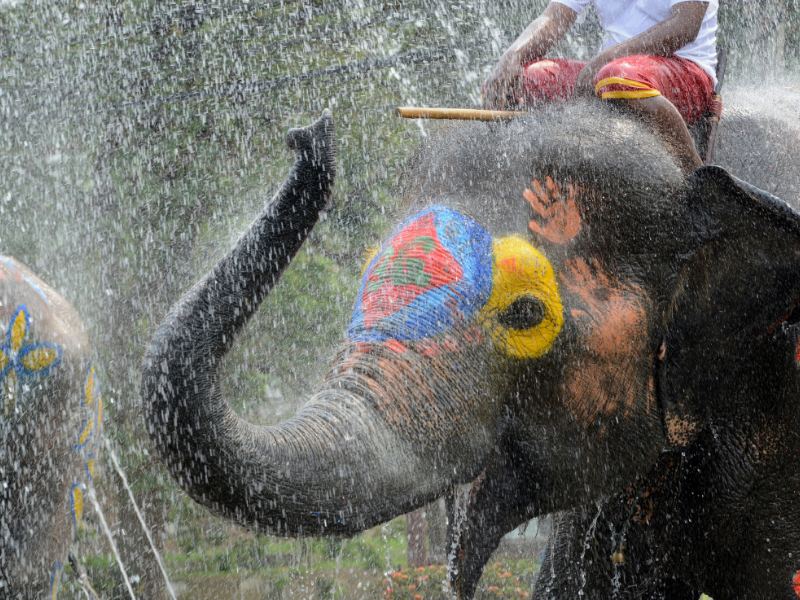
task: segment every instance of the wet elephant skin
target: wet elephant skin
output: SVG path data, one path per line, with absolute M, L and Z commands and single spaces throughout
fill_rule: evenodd
M 725 597 L 723 565 L 752 563 L 736 581 L 740 593 L 789 598 L 800 551 L 793 495 L 800 491 L 798 476 L 786 465 L 797 450 L 795 315 L 800 292 L 800 218 L 788 205 L 714 166 L 701 169 L 687 179 L 646 128 L 599 105 L 577 103 L 551 108 L 507 124 L 463 124 L 430 136 L 401 193 L 409 215 L 394 227 L 365 266 L 346 339 L 324 383 L 295 418 L 276 426 L 256 427 L 238 418 L 218 391 L 216 367 L 238 331 L 272 287 L 330 199 L 335 169 L 330 116 L 288 137 L 297 157 L 291 175 L 234 249 L 170 310 L 147 352 L 142 387 L 146 418 L 156 448 L 182 486 L 198 501 L 247 526 L 287 535 L 350 535 L 439 497 L 456 484 L 475 481 L 463 529 L 452 531 L 459 546 L 453 583 L 458 594 L 468 598 L 497 535 L 532 515 L 568 510 L 557 529 L 538 593 L 558 597 L 636 597 L 642 588 L 660 594 L 701 591 Z M 766 550 L 752 561 L 752 548 Z
M 81 521 L 86 484 L 93 472 L 102 415 L 102 401 L 96 391 L 94 370 L 90 367 L 90 348 L 82 323 L 71 305 L 24 265 L 10 257 L 0 256 L 0 402 L 0 429 L 3 439 L 0 454 L 0 598 L 55 597 L 74 531 Z
M 581 590 L 610 598 L 697 598 L 703 590 L 719 598 L 795 598 L 800 592 L 800 575 L 790 558 L 797 555 L 791 540 L 797 531 L 798 513 L 790 499 L 798 482 L 792 459 L 796 424 L 797 309 L 788 310 L 762 331 L 748 331 L 736 342 L 717 313 L 736 313 L 742 304 L 739 300 L 728 310 L 721 303 L 705 304 L 714 318 L 702 318 L 681 330 L 696 332 L 692 339 L 664 341 L 655 353 L 654 372 L 667 420 L 664 427 L 671 443 L 649 473 L 606 502 L 596 501 L 558 517 L 534 596 L 538 598 L 574 598 Z M 532 484 L 506 459 L 492 462 L 472 488 L 460 531 L 453 533 L 453 579 L 463 597 L 470 597 L 483 567 L 504 534 L 541 512 L 535 504 L 517 501 Z M 796 165 L 787 170 L 783 157 L 792 155 L 800 134 L 795 126 L 736 109 L 724 121 L 719 159 L 763 186 L 797 200 L 800 171 Z M 675 378 L 666 355 L 677 347 L 680 353 L 705 366 L 714 347 L 725 348 L 712 362 L 720 368 L 689 372 L 698 397 L 706 391 L 726 400 L 740 398 L 741 406 L 761 407 L 743 417 L 744 427 L 728 404 L 719 408 L 720 417 L 710 422 L 706 406 L 684 415 L 670 398 L 684 391 L 668 389 Z M 742 218 L 744 236 L 758 232 L 757 221 L 730 205 L 730 216 Z M 791 244 L 764 257 L 764 272 L 771 261 L 797 252 Z M 780 551 L 787 558 L 774 577 L 765 576 Z M 744 267 L 740 289 L 746 293 L 748 272 Z M 791 276 L 781 282 L 792 295 Z M 754 196 L 773 200 L 744 184 Z M 786 212 L 784 203 L 777 202 L 777 213 Z M 699 298 L 685 295 L 686 302 L 694 304 Z M 768 405 L 779 409 L 763 413 Z M 764 253 L 769 241 L 756 251 Z M 750 320 L 739 316 L 739 324 Z

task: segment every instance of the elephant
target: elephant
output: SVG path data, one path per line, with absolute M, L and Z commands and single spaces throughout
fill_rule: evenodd
M 698 489 L 707 488 L 714 468 L 690 484 L 684 478 L 689 471 L 700 467 L 685 458 L 692 452 L 696 463 L 702 462 L 701 456 L 708 451 L 699 440 L 689 447 L 665 452 L 649 474 L 621 493 L 556 516 L 556 532 L 550 540 L 535 591 L 534 598 L 576 597 L 582 589 L 594 589 L 598 597 L 697 599 L 706 585 L 718 588 L 720 597 L 739 597 L 742 579 L 751 578 L 750 568 L 761 568 L 751 556 L 745 568 L 734 569 L 739 578 L 731 577 L 729 557 L 721 557 L 721 536 L 715 536 L 704 544 L 696 538 L 697 529 L 680 530 L 675 522 L 699 523 Z M 800 99 L 783 89 L 770 90 L 772 109 L 764 105 L 762 95 L 754 96 L 751 90 L 740 88 L 730 94 L 731 103 L 721 124 L 718 163 L 769 190 L 800 204 L 800 169 L 793 151 L 800 139 L 800 130 L 791 112 Z M 483 568 L 504 535 L 538 514 L 535 505 L 528 503 L 524 491 L 533 483 L 506 458 L 502 457 L 473 483 L 462 506 L 452 508 L 449 543 L 451 585 L 462 599 L 472 597 Z M 709 583 L 696 565 L 707 563 L 709 555 L 719 555 L 718 577 L 725 585 Z M 780 597 L 780 593 L 760 590 L 746 597 Z M 800 595 L 800 575 L 792 578 L 795 595 Z M 674 565 L 664 566 L 679 561 L 684 575 L 676 578 Z M 704 490 L 704 503 L 720 502 Z
M 703 550 L 718 540 L 726 552 L 709 553 L 695 566 L 705 593 L 725 595 L 721 564 L 763 550 L 750 569 L 732 578 L 741 597 L 792 597 L 792 580 L 800 566 L 797 502 L 800 478 L 791 461 L 798 449 L 797 425 L 800 217 L 788 204 L 712 165 L 686 176 L 648 128 L 629 116 L 592 102 L 574 101 L 504 123 L 467 123 L 445 129 L 425 142 L 401 195 L 408 213 L 365 265 L 346 336 L 321 386 L 293 418 L 274 426 L 255 426 L 236 415 L 220 392 L 217 369 L 237 334 L 275 284 L 330 201 L 336 171 L 331 115 L 286 137 L 297 156 L 289 176 L 232 250 L 173 306 L 157 328 L 145 354 L 142 377 L 144 415 L 154 448 L 179 484 L 196 501 L 244 526 L 280 535 L 351 535 L 421 506 L 466 482 L 496 498 L 499 489 L 519 514 L 574 513 L 570 531 L 559 522 L 555 540 L 568 557 L 595 528 L 578 510 L 619 494 L 646 498 L 642 486 L 668 457 L 680 459 L 668 468 L 699 510 L 665 515 L 664 531 L 709 532 Z M 677 562 L 644 574 L 630 585 L 652 588 L 685 575 Z M 606 582 L 588 582 L 577 590 L 589 597 L 604 597 Z M 646 506 L 622 505 L 647 523 Z M 482 508 L 488 526 L 504 519 Z M 562 565 L 551 559 L 556 581 Z
M 75 529 L 81 522 L 87 486 L 94 472 L 102 419 L 102 406 L 91 361 L 91 349 L 84 326 L 74 308 L 60 295 L 23 264 L 11 257 L 0 256 L 0 395 L 2 401 L 0 423 L 3 439 L 0 454 L 0 596 L 7 598 L 57 597 L 61 577 Z

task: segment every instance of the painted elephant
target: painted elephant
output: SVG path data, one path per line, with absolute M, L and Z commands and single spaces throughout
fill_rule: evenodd
M 717 597 L 738 597 L 747 589 L 747 597 L 780 598 L 788 582 L 777 577 L 773 585 L 749 588 L 742 583 L 753 580 L 753 573 L 765 568 L 755 546 L 740 566 L 734 562 L 727 548 L 741 543 L 710 517 L 704 517 L 708 505 L 727 504 L 730 487 L 711 485 L 717 472 L 730 473 L 716 462 L 701 459 L 713 453 L 707 438 L 713 433 L 711 418 L 703 423 L 704 432 L 692 444 L 667 447 L 651 471 L 624 490 L 603 500 L 559 514 L 533 597 L 537 598 L 575 598 L 581 590 L 590 590 L 599 597 L 697 599 L 703 590 L 716 590 Z M 721 124 L 717 158 L 719 163 L 762 187 L 800 204 L 800 165 L 796 162 L 795 149 L 800 140 L 800 131 L 794 113 L 800 97 L 779 87 L 770 91 L 768 104 L 762 95 L 743 88 L 732 90 L 726 115 Z M 484 566 L 505 534 L 539 513 L 536 504 L 530 502 L 526 491 L 534 482 L 508 458 L 514 453 L 504 452 L 473 483 L 465 501 L 452 512 L 449 547 L 451 583 L 461 598 L 471 598 Z M 800 597 L 800 575 L 792 576 L 793 592 Z M 797 522 L 797 513 L 779 515 L 789 523 Z M 750 500 L 753 513 L 763 511 L 755 497 Z
M 674 466 L 687 480 L 686 494 L 714 493 L 697 514 L 707 521 L 674 524 L 724 537 L 727 558 L 764 549 L 740 591 L 772 589 L 774 598 L 790 596 L 792 575 L 800 568 L 797 503 L 800 479 L 792 462 L 798 451 L 797 420 L 800 217 L 782 201 L 712 166 L 686 177 L 645 127 L 602 106 L 578 103 L 554 107 L 507 124 L 467 124 L 431 137 L 404 192 L 410 216 L 395 228 L 365 268 L 346 338 L 322 386 L 292 420 L 261 428 L 237 418 L 219 391 L 217 369 L 222 357 L 299 248 L 329 200 L 335 169 L 330 116 L 287 137 L 298 157 L 287 180 L 231 252 L 172 308 L 147 350 L 142 386 L 146 420 L 154 445 L 179 483 L 198 501 L 244 525 L 284 535 L 350 535 L 431 501 L 458 484 L 480 480 L 474 490 L 506 488 L 510 503 L 528 515 L 576 509 L 632 489 L 651 476 L 666 453 L 681 453 L 704 439 L 702 476 Z M 718 564 L 709 557 L 707 591 L 714 594 Z M 585 586 L 586 597 L 604 597 L 602 591 Z
M 55 598 L 73 534 L 82 517 L 85 487 L 93 471 L 102 414 L 102 402 L 95 390 L 94 372 L 90 364 L 90 347 L 83 325 L 72 306 L 30 270 L 13 258 L 0 256 L 0 386 L 2 443 L 0 451 L 0 595 L 4 598 Z

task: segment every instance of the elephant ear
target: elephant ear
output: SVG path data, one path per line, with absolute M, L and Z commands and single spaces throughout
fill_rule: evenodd
M 798 319 L 800 295 L 800 215 L 782 200 L 732 176 L 723 169 L 709 166 L 699 169 L 690 177 L 685 206 L 687 242 L 672 297 L 666 312 L 664 338 L 657 360 L 657 384 L 668 440 L 675 445 L 688 445 L 703 428 L 712 414 L 747 415 L 754 405 L 766 410 L 780 398 L 780 387 L 795 377 L 797 351 L 793 323 Z

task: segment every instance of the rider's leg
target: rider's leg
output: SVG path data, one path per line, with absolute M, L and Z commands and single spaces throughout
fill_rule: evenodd
M 527 107 L 558 101 L 567 100 L 573 96 L 575 84 L 579 73 L 585 66 L 585 62 L 576 60 L 560 58 L 548 58 L 538 60 L 526 65 L 523 72 L 522 91 L 523 97 L 519 99 L 522 106 Z
M 623 102 L 648 121 L 666 144 L 686 172 L 703 165 L 686 124 L 696 122 L 710 109 L 714 93 L 712 78 L 695 63 L 676 56 L 633 55 L 611 61 L 598 71 L 595 81 L 595 91 L 601 99 L 617 102 Z
M 683 118 L 674 105 L 662 95 L 649 98 L 623 100 L 633 111 L 639 114 L 650 123 L 667 145 L 685 172 L 690 172 L 704 164 L 698 153 L 693 139 Z

